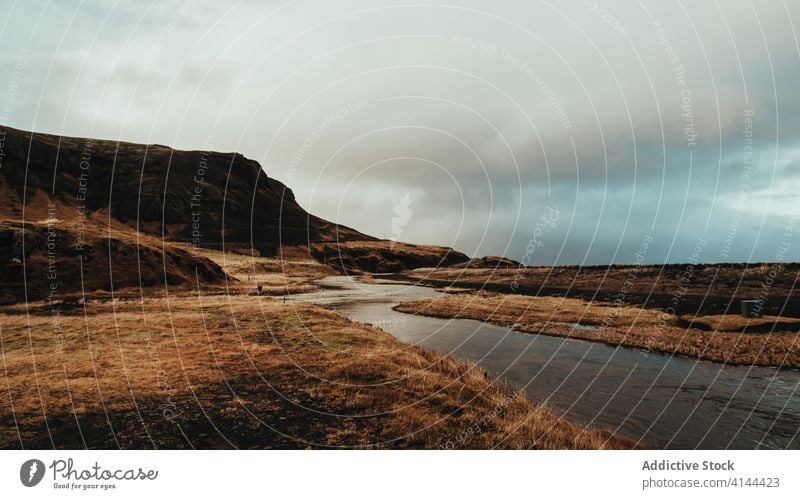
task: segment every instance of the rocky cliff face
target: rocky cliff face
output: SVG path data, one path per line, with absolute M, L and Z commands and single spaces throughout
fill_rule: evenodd
M 194 280 L 197 274 L 210 283 L 225 276 L 213 262 L 192 256 L 178 244 L 224 250 L 255 249 L 264 255 L 277 255 L 281 247 L 305 247 L 309 254 L 341 271 L 383 272 L 464 262 L 469 258 L 448 248 L 389 243 L 309 214 L 296 201 L 290 188 L 268 176 L 257 162 L 236 153 L 176 150 L 164 146 L 64 137 L 0 128 L 0 247 L 0 257 L 5 265 L 1 279 L 6 284 L 28 278 L 31 289 L 46 289 L 46 283 L 35 284 L 30 277 L 47 274 L 47 262 L 55 262 L 67 272 L 75 269 L 78 257 L 86 264 L 99 262 L 91 275 L 98 278 L 92 285 L 109 288 L 113 279 L 128 286 Z
M 181 151 L 162 146 L 61 137 L 5 129 L 5 156 L 0 177 L 13 194 L 15 207 L 19 208 L 43 192 L 66 205 L 78 207 L 84 205 L 88 213 L 101 213 L 134 229 L 157 237 L 210 247 L 232 244 L 246 244 L 266 252 L 274 251 L 277 245 L 296 245 L 310 241 L 367 240 L 375 239 L 351 229 L 333 224 L 309 214 L 298 205 L 291 190 L 280 182 L 267 176 L 258 163 L 239 154 L 198 151 Z

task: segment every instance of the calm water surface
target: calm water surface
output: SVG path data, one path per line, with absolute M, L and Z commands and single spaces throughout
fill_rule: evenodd
M 430 288 L 400 284 L 364 284 L 343 276 L 327 277 L 321 282 L 333 289 L 296 296 L 292 300 L 308 301 L 329 307 L 353 320 L 377 325 L 403 341 L 475 362 L 497 379 L 509 381 L 522 388 L 532 402 L 542 403 L 576 421 L 610 429 L 660 448 L 745 448 L 800 448 L 800 371 L 758 367 L 726 366 L 716 363 L 576 340 L 523 333 L 475 320 L 430 318 L 392 311 L 392 307 L 402 301 L 434 297 L 441 294 Z

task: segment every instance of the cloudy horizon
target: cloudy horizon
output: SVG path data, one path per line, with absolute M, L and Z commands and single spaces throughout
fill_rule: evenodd
M 489 6 L 465 0 L 420 4 L 399 0 L 326 2 L 241 1 L 229 7 L 202 0 L 116 2 L 111 0 L 73 1 L 14 2 L 0 11 L 0 37 L 5 73 L 0 124 L 38 132 L 239 152 L 260 162 L 268 175 L 287 184 L 309 212 L 375 236 L 453 247 L 472 256 L 501 255 L 539 265 L 581 264 L 800 260 L 792 235 L 800 210 L 800 47 L 795 33 L 800 7 L 781 0 L 701 3 L 641 1 L 508 2 Z

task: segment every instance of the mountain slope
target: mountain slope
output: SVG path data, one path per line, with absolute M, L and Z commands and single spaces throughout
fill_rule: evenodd
M 37 276 L 46 275 L 48 264 L 59 266 L 70 275 L 62 287 L 78 289 L 72 272 L 78 267 L 76 257 L 92 267 L 82 272 L 97 278 L 93 286 L 110 289 L 112 273 L 115 282 L 130 285 L 189 282 L 197 278 L 211 283 L 225 276 L 215 263 L 186 251 L 180 245 L 214 249 L 257 251 L 264 256 L 279 254 L 284 247 L 302 247 L 312 256 L 340 271 L 386 272 L 426 266 L 451 265 L 469 260 L 466 256 L 447 248 L 386 242 L 309 214 L 296 201 L 290 188 L 268 176 L 257 162 L 236 153 L 176 150 L 164 146 L 64 137 L 0 128 L 0 257 L 5 265 L 0 279 L 7 294 L 21 296 L 17 285 L 26 278 L 34 296 L 47 291 L 47 282 L 35 283 Z
M 68 205 L 79 206 L 84 200 L 88 212 L 100 212 L 137 230 L 170 240 L 198 243 L 207 247 L 230 243 L 252 243 L 256 249 L 274 250 L 277 244 L 299 244 L 307 241 L 364 240 L 374 239 L 351 229 L 330 223 L 309 214 L 296 203 L 292 191 L 280 182 L 266 176 L 259 164 L 238 154 L 197 151 L 181 151 L 162 146 L 61 137 L 6 129 L 5 157 L 0 177 L 13 193 L 17 206 L 43 192 Z

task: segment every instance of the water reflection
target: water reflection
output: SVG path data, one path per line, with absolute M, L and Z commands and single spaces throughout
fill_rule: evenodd
M 795 396 L 800 385 L 800 371 L 757 367 L 729 366 L 710 362 L 576 340 L 523 333 L 473 320 L 446 320 L 393 312 L 392 307 L 402 301 L 434 297 L 439 293 L 429 288 L 404 285 L 365 284 L 337 276 L 327 278 L 322 282 L 336 288 L 321 292 L 294 296 L 294 300 L 310 301 L 330 307 L 353 320 L 377 325 L 404 341 L 475 362 L 488 371 L 495 379 L 509 381 L 522 388 L 532 401 L 545 404 L 574 420 L 608 428 L 658 447 L 719 449 L 724 448 L 800 448 L 800 397 Z

